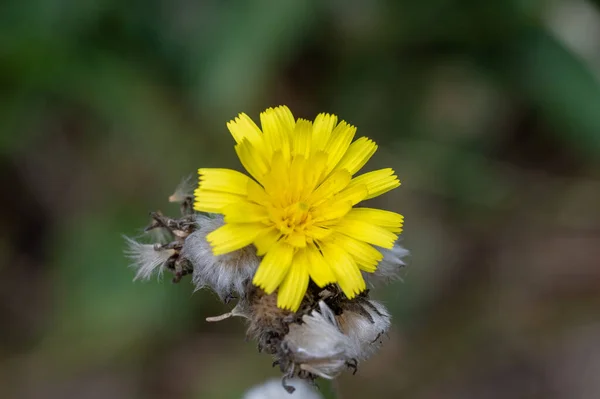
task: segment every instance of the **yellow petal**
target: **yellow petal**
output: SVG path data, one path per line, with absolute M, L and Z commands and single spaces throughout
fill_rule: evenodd
M 300 155 L 296 155 L 293 159 L 291 163 L 289 174 L 289 202 L 291 203 L 299 201 L 300 198 L 303 193 L 305 188 L 305 184 L 304 184 L 307 166 L 306 163 L 306 159 Z
M 318 185 L 322 183 L 326 176 L 325 171 L 327 160 L 327 155 L 323 151 L 319 151 L 314 154 L 306 161 L 306 165 L 310 165 L 305 169 L 306 173 L 304 179 L 304 184 L 303 195 L 306 199 L 314 190 Z
M 320 205 L 313 209 L 312 214 L 313 218 L 313 222 L 321 224 L 320 222 L 336 220 L 346 215 L 352 208 L 352 204 L 348 201 L 338 201 L 336 197 L 326 201 Z
M 337 122 L 337 116 L 324 113 L 320 113 L 322 114 L 317 115 L 313 124 L 312 137 L 312 147 L 311 151 L 316 152 L 324 149 L 330 138 L 332 132 Z
M 212 246 L 214 255 L 220 255 L 240 249 L 252 243 L 257 235 L 264 227 L 263 225 L 252 223 L 247 223 L 245 224 L 226 224 L 207 235 L 207 240 Z
M 306 247 L 307 243 L 306 240 L 306 236 L 304 233 L 292 232 L 286 237 L 286 241 L 291 245 L 297 248 L 302 248 Z
M 329 141 L 324 149 L 328 156 L 326 173 L 332 171 L 342 158 L 348 149 L 356 132 L 356 127 L 348 124 L 344 121 L 341 121 L 333 131 L 329 140 Z
M 325 227 L 314 225 L 310 226 L 310 228 L 309 226 L 305 232 L 306 236 L 311 238 L 312 239 L 317 241 L 322 240 L 328 237 L 333 231 L 331 228 L 325 226 Z
M 313 131 L 312 122 L 303 119 L 299 119 L 296 123 L 295 128 L 292 134 L 292 155 L 299 155 L 305 157 L 303 158 L 308 158 L 310 154 L 311 149 L 312 129 Z
M 298 310 L 308 286 L 309 275 L 308 270 L 308 265 L 306 261 L 303 257 L 294 256 L 291 267 L 279 288 L 277 298 L 277 307 L 294 311 Z
M 334 243 L 347 252 L 352 255 L 360 269 L 369 272 L 375 272 L 378 263 L 383 259 L 383 254 L 370 245 L 363 241 L 357 240 L 342 234 L 337 233 L 331 237 Z
M 230 204 L 239 202 L 244 200 L 246 198 L 240 195 L 222 192 L 207 190 L 198 187 L 194 192 L 194 209 L 201 212 L 220 213 L 224 207 Z
M 285 131 L 289 132 L 293 131 L 296 123 L 294 117 L 292 113 L 288 107 L 284 105 L 275 108 L 280 124 Z
M 368 161 L 377 150 L 377 144 L 371 140 L 365 137 L 361 137 L 351 144 L 346 152 L 336 167 L 336 169 L 346 169 L 353 175 L 359 171 Z
M 263 206 L 247 202 L 246 201 L 235 202 L 224 207 L 221 211 L 224 215 L 224 219 L 225 223 L 240 223 L 263 222 L 268 221 L 268 214 L 267 209 Z
M 281 152 L 285 160 L 289 162 L 291 154 L 291 134 L 294 128 L 295 123 L 292 115 L 288 108 L 284 106 L 274 108 L 270 108 L 260 114 L 260 117 L 264 140 L 267 150 L 272 154 L 277 151 Z
M 351 176 L 346 170 L 337 170 L 322 183 L 308 198 L 308 202 L 314 206 L 317 206 L 318 204 L 331 197 L 345 188 L 348 184 L 350 182 Z
M 285 160 L 281 151 L 276 151 L 273 155 L 269 172 L 263 176 L 262 182 L 266 192 L 270 197 L 272 203 L 282 206 L 285 202 L 288 189 L 290 183 L 289 174 L 289 163 Z
M 358 294 L 366 289 L 366 285 L 361 273 L 352 256 L 351 256 L 340 247 L 332 243 L 328 242 L 321 246 L 322 253 L 324 258 L 330 266 L 336 278 L 338 284 L 346 296 L 350 299 L 354 298 Z
M 391 249 L 397 238 L 397 235 L 384 228 L 380 227 L 368 222 L 360 220 L 355 220 L 344 218 L 331 228 L 336 231 L 342 233 L 358 240 L 364 241 L 368 243 L 382 247 L 382 248 Z
M 246 195 L 249 177 L 235 170 L 214 168 L 201 168 L 198 170 L 199 176 L 199 187 L 206 190 L 217 191 L 241 195 Z
M 271 202 L 270 203 L 270 198 L 266 193 L 263 187 L 261 186 L 253 180 L 249 179 L 247 187 L 247 200 L 263 206 L 269 206 Z
M 261 233 L 255 238 L 254 244 L 257 249 L 257 255 L 261 256 L 268 252 L 271 248 L 282 236 L 281 232 L 275 226 L 269 227 L 261 231 Z
M 317 248 L 313 244 L 304 250 L 300 250 L 296 256 L 300 256 L 301 262 L 306 262 L 311 279 L 321 288 L 336 281 L 335 276 L 329 265 L 325 260 Z
M 366 198 L 368 194 L 368 190 L 366 185 L 362 184 L 356 184 L 350 187 L 350 185 L 340 192 L 335 196 L 335 200 L 339 202 L 343 201 L 348 202 L 352 205 L 356 205 L 358 203 L 362 201 Z
M 383 194 L 401 185 L 392 168 L 387 168 L 366 173 L 356 177 L 350 182 L 349 187 L 356 185 L 363 184 L 368 188 L 368 196 L 364 199 L 370 199 Z
M 253 284 L 263 289 L 267 294 L 271 294 L 278 287 L 288 271 L 292 261 L 294 250 L 291 246 L 281 241 L 272 246 L 270 250 L 266 253 L 257 270 L 253 279 Z
M 235 146 L 235 150 L 243 166 L 258 182 L 262 181 L 261 179 L 268 170 L 268 165 L 265 159 L 259 150 L 258 150 L 247 140 L 245 139 Z
M 241 113 L 234 119 L 226 124 L 236 143 L 241 143 L 245 138 L 247 140 L 260 150 L 263 145 L 263 137 L 262 133 L 258 127 L 246 113 Z
M 384 228 L 394 233 L 401 233 L 404 217 L 397 213 L 384 210 L 369 208 L 354 208 L 347 214 L 346 219 L 361 220 Z

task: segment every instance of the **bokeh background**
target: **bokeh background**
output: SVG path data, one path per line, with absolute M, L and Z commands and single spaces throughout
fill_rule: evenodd
M 251 342 L 244 342 L 244 324 L 238 319 L 209 325 L 203 318 L 228 310 L 210 293 L 195 293 L 188 279 L 173 285 L 169 280 L 132 283 L 134 272 L 123 255 L 123 233 L 135 237 L 149 221 L 147 211 L 179 212 L 167 199 L 178 182 L 201 166 L 240 168 L 224 123 L 243 111 L 255 118 L 267 107 L 286 103 L 298 117 L 312 118 L 319 112 L 335 112 L 381 145 L 367 169 L 393 166 L 404 184 L 372 204 L 405 214 L 404 245 L 413 251 L 402 281 L 372 293 L 391 307 L 395 323 L 381 353 L 361 365 L 357 375 L 344 375 L 338 383 L 341 398 L 481 399 L 532 398 L 599 399 L 600 393 L 600 0 L 532 0 L 220 1 L 3 0 L 0 6 L 0 165 L 0 398 L 79 398 L 240 398 L 247 388 L 279 373 Z

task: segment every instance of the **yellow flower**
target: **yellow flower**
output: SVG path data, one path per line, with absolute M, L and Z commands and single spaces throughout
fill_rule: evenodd
M 337 115 L 319 114 L 313 122 L 301 119 L 296 121 L 287 106 L 266 109 L 260 116 L 262 130 L 244 113 L 226 124 L 236 142 L 235 149 L 241 162 L 252 178 L 237 171 L 226 169 L 199 169 L 200 183 L 195 192 L 194 210 L 224 214 L 225 225 L 206 235 L 215 255 L 221 255 L 254 244 L 259 256 L 264 256 L 253 278 L 253 283 L 269 294 L 278 289 L 278 306 L 285 309 L 297 310 L 307 289 L 309 277 L 320 287 L 336 282 L 348 298 L 353 298 L 367 287 L 360 271 L 374 272 L 383 256 L 374 246 L 391 249 L 402 229 L 403 215 L 383 210 L 353 207 L 360 202 L 378 196 L 401 185 L 392 168 L 381 169 L 353 177 L 365 164 L 378 148 L 370 138 L 362 137 L 352 142 L 357 128 L 343 121 L 337 124 Z

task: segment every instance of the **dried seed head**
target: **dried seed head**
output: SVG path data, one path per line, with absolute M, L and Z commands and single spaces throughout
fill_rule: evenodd
M 125 251 L 126 256 L 134 262 L 130 265 L 137 270 L 134 280 L 142 279 L 143 280 L 148 280 L 155 273 L 160 276 L 164 270 L 163 266 L 176 252 L 175 250 L 163 248 L 160 244 L 142 244 L 128 237 L 124 237 L 127 243 L 127 248 Z
M 377 268 L 374 273 L 363 273 L 363 275 L 367 281 L 371 286 L 381 283 L 388 283 L 400 279 L 400 270 L 406 265 L 403 259 L 404 258 L 409 255 L 409 251 L 400 245 L 399 240 L 394 244 L 393 249 L 377 248 L 383 255 L 383 259 L 378 263 Z
M 352 344 L 348 337 L 341 332 L 332 311 L 324 302 L 319 301 L 319 311 L 313 310 L 310 315 L 304 315 L 302 318 L 303 324 L 289 324 L 289 333 L 285 336 L 282 346 L 284 353 L 281 357 L 292 362 L 292 374 L 295 366 L 299 366 L 300 369 L 321 377 L 328 379 L 336 378 L 346 367 L 349 360 L 348 354 Z
M 189 261 L 193 267 L 193 275 L 192 280 L 197 290 L 207 286 L 216 292 L 222 300 L 235 293 L 240 296 L 244 295 L 246 283 L 251 279 L 261 260 L 256 255 L 255 249 L 251 246 L 223 255 L 215 256 L 210 245 L 206 239 L 206 235 L 223 225 L 223 216 L 217 216 L 213 218 L 197 214 L 197 229 L 186 237 L 181 252 L 181 256 Z
M 247 333 L 248 337 L 257 341 L 260 349 L 264 349 L 268 354 L 274 354 L 278 351 L 280 342 L 288 331 L 288 324 L 292 319 L 293 313 L 287 310 L 282 309 L 277 306 L 277 293 L 267 294 L 261 289 L 248 284 L 247 301 L 247 306 L 249 317 L 249 325 Z
M 391 325 L 391 317 L 387 309 L 379 302 L 372 300 L 365 300 L 345 310 L 336 317 L 341 330 L 351 340 L 351 345 L 348 351 L 348 357 L 360 360 L 365 360 L 371 356 L 378 350 L 381 345 L 381 338 L 389 329 Z
M 321 399 L 323 398 L 316 389 L 301 379 L 287 379 L 285 383 L 294 388 L 292 393 L 287 392 L 279 379 L 272 379 L 262 384 L 254 387 L 245 393 L 243 399 L 280 399 L 284 398 L 299 399 Z

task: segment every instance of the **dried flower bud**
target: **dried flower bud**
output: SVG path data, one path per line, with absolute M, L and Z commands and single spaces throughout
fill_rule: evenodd
M 310 315 L 303 315 L 301 324 L 289 324 L 289 332 L 285 337 L 283 343 L 284 357 L 292 363 L 292 375 L 295 366 L 312 374 L 328 379 L 334 378 L 347 368 L 349 359 L 348 355 L 352 344 L 349 338 L 340 331 L 335 316 L 331 310 L 324 302 L 319 301 L 319 311 L 313 310 Z
M 198 290 L 208 285 L 222 299 L 228 298 L 233 293 L 243 296 L 246 284 L 253 276 L 260 262 L 254 247 L 250 246 L 223 255 L 215 256 L 210 245 L 206 239 L 206 235 L 223 225 L 223 217 L 219 215 L 213 218 L 197 214 L 197 229 L 185 238 L 180 256 L 188 260 L 193 268 L 193 275 L 192 280 Z
M 403 259 L 404 258 L 409 255 L 409 251 L 400 245 L 399 240 L 394 244 L 393 249 L 377 248 L 383 255 L 383 259 L 379 263 L 374 273 L 362 273 L 371 286 L 381 283 L 388 283 L 400 279 L 400 271 L 406 264 Z
M 142 244 L 128 237 L 124 237 L 127 243 L 128 247 L 125 252 L 126 256 L 134 262 L 131 266 L 137 270 L 134 280 L 140 279 L 145 280 L 149 279 L 154 273 L 161 275 L 163 271 L 163 265 L 177 252 L 172 249 L 164 248 L 159 244 Z
M 250 389 L 243 397 L 243 399 L 280 399 L 289 397 L 292 399 L 321 399 L 323 398 L 315 388 L 304 381 L 300 379 L 290 379 L 285 382 L 295 390 L 290 394 L 282 385 L 280 380 L 276 379 L 271 379 L 264 383 Z
M 360 360 L 365 360 L 371 356 L 378 350 L 382 343 L 380 339 L 382 335 L 386 334 L 391 325 L 391 317 L 387 309 L 379 302 L 372 300 L 364 300 L 348 309 L 336 317 L 341 330 L 350 340 L 352 344 L 348 351 L 348 357 Z

